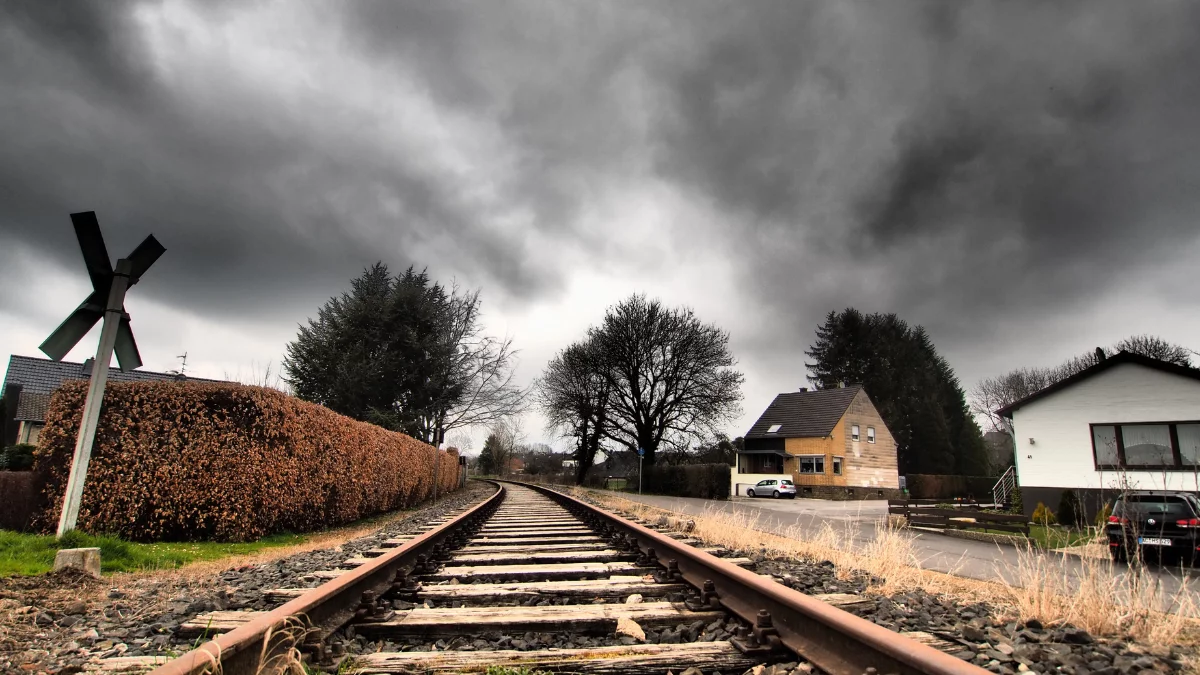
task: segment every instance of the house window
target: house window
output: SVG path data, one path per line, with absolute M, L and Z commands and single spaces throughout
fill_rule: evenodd
M 1176 424 L 1178 442 L 1182 464 L 1186 466 L 1200 466 L 1200 424 Z
M 824 455 L 816 455 L 812 456 L 798 456 L 799 474 L 825 474 L 825 469 L 824 467 L 825 459 Z
M 1123 425 L 1121 430 L 1126 466 L 1141 466 L 1160 467 L 1174 464 L 1169 425 Z
M 875 432 L 875 428 L 871 426 L 868 426 L 866 431 L 867 443 L 876 443 Z
M 767 433 L 776 433 L 780 430 L 781 426 L 781 424 L 772 424 L 767 431 Z
M 1154 423 L 1100 424 L 1091 426 L 1095 463 L 1096 469 L 1193 470 L 1200 465 L 1200 422 L 1183 422 L 1177 423 L 1158 422 Z
M 842 475 L 843 458 L 835 456 L 832 461 L 832 470 L 834 475 Z
M 1116 438 L 1116 427 L 1109 425 L 1097 425 L 1092 427 L 1095 458 L 1098 467 L 1117 467 L 1120 463 Z
M 852 425 L 851 430 L 851 437 L 852 441 L 859 441 L 860 437 L 860 429 L 859 425 Z

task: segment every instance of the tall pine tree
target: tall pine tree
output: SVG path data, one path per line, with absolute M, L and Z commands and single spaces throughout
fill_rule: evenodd
M 830 312 L 822 325 L 817 328 L 817 340 L 806 353 L 815 362 L 807 364 L 809 380 L 820 388 L 832 388 L 854 383 L 863 385 L 896 440 L 899 468 L 901 474 L 920 473 L 976 475 L 985 471 L 986 463 L 982 435 L 967 406 L 964 393 L 951 367 L 937 352 L 926 331 L 919 326 L 911 327 L 894 314 L 863 314 L 851 307 L 840 313 Z

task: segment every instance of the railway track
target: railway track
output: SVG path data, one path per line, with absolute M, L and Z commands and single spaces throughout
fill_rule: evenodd
M 268 594 L 282 605 L 268 612 L 211 612 L 180 626 L 183 636 L 219 636 L 154 670 L 154 675 L 179 675 L 212 672 L 217 664 L 225 675 L 279 670 L 302 657 L 312 668 L 367 673 L 473 672 L 499 665 L 561 673 L 663 673 L 695 667 L 704 672 L 740 673 L 759 664 L 808 663 L 815 672 L 850 675 L 872 672 L 938 675 L 964 675 L 988 672 L 932 647 L 933 636 L 896 634 L 838 608 L 854 603 L 854 596 L 807 596 L 753 573 L 748 559 L 722 558 L 695 542 L 666 535 L 546 488 L 506 483 L 488 500 L 415 534 L 386 541 L 384 546 L 312 576 L 323 583 L 314 588 L 279 588 Z M 386 648 L 376 653 L 350 655 L 346 644 L 363 638 Z M 555 636 L 553 648 L 537 648 L 539 635 Z M 657 636 L 659 644 L 642 642 L 647 631 Z

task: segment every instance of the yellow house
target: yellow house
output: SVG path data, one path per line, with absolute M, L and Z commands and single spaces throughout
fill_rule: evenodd
M 738 455 L 732 476 L 731 495 L 746 495 L 746 491 L 762 480 L 791 479 L 796 485 L 798 497 L 849 499 L 892 498 L 899 497 L 899 480 L 895 441 L 864 389 L 858 385 L 833 389 L 780 393 L 745 435 L 745 447 Z

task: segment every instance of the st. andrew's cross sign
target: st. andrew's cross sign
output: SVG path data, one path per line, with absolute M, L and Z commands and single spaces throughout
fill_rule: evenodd
M 73 460 L 57 531 L 59 537 L 75 527 L 111 358 L 115 351 L 120 370 L 127 371 L 139 368 L 142 364 L 123 303 L 126 293 L 166 250 L 151 234 L 127 257 L 119 260 L 113 269 L 94 211 L 71 214 L 71 218 L 93 289 L 90 295 L 39 347 L 50 358 L 59 361 L 83 338 L 98 321 L 103 321 L 101 334 L 74 452 Z

